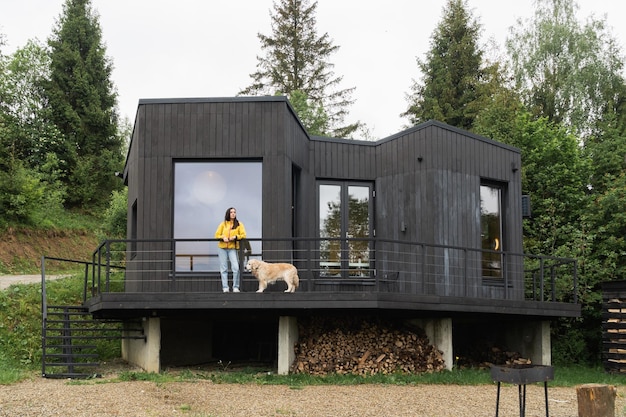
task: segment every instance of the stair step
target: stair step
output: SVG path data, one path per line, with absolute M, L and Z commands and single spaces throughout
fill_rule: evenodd
M 69 321 L 70 321 L 78 323 L 90 323 L 95 324 L 93 323 L 110 324 L 114 324 L 114 323 L 99 321 L 101 320 L 85 319 L 68 319 L 70 318 L 62 320 L 53 319 L 49 319 L 45 321 L 48 323 L 65 323 Z
M 130 324 L 134 327 L 125 329 L 118 324 L 125 322 L 117 319 L 103 320 L 94 319 L 86 307 L 80 306 L 48 306 L 45 316 L 44 325 L 43 348 L 47 353 L 43 355 L 42 360 L 43 369 L 42 376 L 49 378 L 85 378 L 92 377 L 97 374 L 81 372 L 75 372 L 87 367 L 92 368 L 100 366 L 97 353 L 91 353 L 96 350 L 96 345 L 86 343 L 99 340 L 146 339 L 141 323 L 134 321 Z M 54 367 L 60 371 L 51 373 L 46 372 L 46 367 Z M 62 367 L 66 368 L 64 373 Z M 76 362 L 77 360 L 86 362 Z
M 99 377 L 100 375 L 99 374 L 75 373 L 43 373 L 42 377 L 53 379 L 62 379 L 60 378 L 66 379 L 70 378 L 71 379 L 83 379 L 95 377 Z
M 53 331 L 57 331 L 61 332 L 62 331 L 83 332 L 102 332 L 106 331 L 115 332 L 119 332 L 123 329 L 109 328 L 92 328 L 72 327 L 46 327 L 47 332 Z
M 51 367 L 62 366 L 79 368 L 84 367 L 95 367 L 100 366 L 100 362 L 47 362 L 45 364 L 46 367 L 51 366 Z
M 123 338 L 123 336 L 105 336 L 99 336 L 77 335 L 72 335 L 70 336 L 46 336 L 46 339 L 57 340 L 71 339 L 72 340 L 99 340 L 114 339 Z
M 51 354 L 47 354 L 43 357 L 48 358 L 91 358 L 100 356 L 96 353 L 55 353 Z
M 55 348 L 63 348 L 84 349 L 95 349 L 98 347 L 95 345 L 86 345 L 66 344 L 45 344 L 46 349 Z

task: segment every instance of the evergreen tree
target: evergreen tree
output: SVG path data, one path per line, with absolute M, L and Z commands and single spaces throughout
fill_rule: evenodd
M 292 92 L 289 99 L 291 104 L 305 128 L 310 135 L 323 136 L 328 130 L 328 117 L 324 109 L 320 106 L 315 107 L 303 92 L 297 90 Z
M 321 109 L 328 119 L 328 129 L 321 133 L 328 136 L 348 137 L 359 128 L 360 122 L 344 126 L 344 121 L 349 112 L 347 108 L 355 102 L 351 97 L 355 88 L 339 89 L 343 77 L 336 76 L 333 71 L 334 66 L 328 59 L 340 47 L 334 46 L 327 32 L 321 36 L 317 35 L 315 14 L 318 2 L 310 4 L 308 0 L 282 0 L 274 4 L 274 11 L 271 15 L 272 34 L 268 36 L 258 33 L 265 56 L 257 56 L 257 71 L 250 75 L 253 80 L 251 85 L 239 92 L 240 95 L 272 95 L 279 94 L 288 96 L 293 100 L 292 94 L 297 91 L 303 93 L 307 98 L 308 103 L 307 107 L 313 109 Z
M 50 79 L 45 85 L 45 91 L 52 114 L 52 119 L 64 136 L 66 142 L 65 153 L 57 156 L 64 163 L 65 175 L 64 180 L 68 186 L 68 196 L 66 202 L 68 206 L 98 206 L 107 202 L 112 190 L 120 186 L 113 172 L 120 169 L 123 157 L 121 151 L 123 142 L 118 135 L 118 117 L 116 107 L 116 94 L 111 78 L 112 64 L 106 56 L 97 15 L 92 9 L 90 0 L 66 0 L 62 13 L 48 41 L 51 52 L 51 70 Z
M 473 18 L 467 7 L 466 0 L 448 0 L 443 12 L 444 16 L 431 37 L 431 46 L 424 61 L 418 59 L 418 66 L 422 74 L 422 83 L 414 81 L 408 96 L 409 109 L 400 116 L 407 117 L 412 125 L 418 124 L 433 119 L 470 131 L 475 118 L 481 107 L 481 85 L 484 75 L 482 64 L 483 51 L 477 46 L 481 27 Z

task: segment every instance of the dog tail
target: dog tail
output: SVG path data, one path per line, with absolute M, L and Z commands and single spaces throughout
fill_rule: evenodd
M 294 278 L 294 282 L 293 283 L 296 288 L 300 287 L 299 286 L 299 276 L 296 274 Z

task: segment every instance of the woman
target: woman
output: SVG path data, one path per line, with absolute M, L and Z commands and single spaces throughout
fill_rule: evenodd
M 226 210 L 224 221 L 220 223 L 215 233 L 215 238 L 219 240 L 218 245 L 218 255 L 220 263 L 220 270 L 223 292 L 229 292 L 228 277 L 228 262 L 230 261 L 231 268 L 233 273 L 233 292 L 240 292 L 239 288 L 240 278 L 240 271 L 238 257 L 239 241 L 246 238 L 246 233 L 243 223 L 239 221 L 236 216 L 236 209 L 232 207 Z

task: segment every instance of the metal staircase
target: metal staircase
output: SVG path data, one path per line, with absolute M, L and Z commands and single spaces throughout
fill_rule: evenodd
M 104 320 L 94 319 L 84 306 L 54 306 L 50 305 L 43 312 L 42 335 L 42 376 L 48 378 L 85 378 L 97 376 L 97 368 L 100 364 L 97 350 L 97 341 L 105 339 L 112 340 L 128 338 L 139 339 L 145 339 L 141 325 L 127 325 L 123 333 L 121 321 L 115 320 Z
M 146 339 L 141 322 L 130 319 L 95 319 L 84 305 L 48 305 L 45 274 L 46 259 L 49 260 L 79 264 L 84 266 L 84 285 L 82 297 L 84 303 L 86 299 L 88 279 L 91 263 L 52 257 L 42 257 L 42 302 L 41 306 L 42 314 L 42 376 L 48 378 L 86 378 L 98 376 L 97 369 L 100 363 L 97 351 L 100 340 Z

